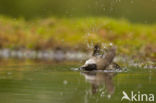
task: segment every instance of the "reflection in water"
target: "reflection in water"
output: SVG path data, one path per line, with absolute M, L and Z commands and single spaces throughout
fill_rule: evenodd
M 156 94 L 156 70 L 154 69 L 130 68 L 128 72 L 122 72 L 114 71 L 117 73 L 113 73 L 113 71 L 107 71 L 101 72 L 97 71 L 87 72 L 80 73 L 79 71 L 74 71 L 67 69 L 73 67 L 69 65 L 38 65 L 34 66 L 34 65 L 29 66 L 21 65 L 19 66 L 1 66 L 0 69 L 0 103 L 56 103 L 120 103 L 123 95 L 122 93 L 123 89 L 128 95 L 132 91 L 143 93 L 151 93 Z
M 113 77 L 117 74 L 113 72 L 106 72 L 108 73 L 104 72 L 100 72 L 90 71 L 88 73 L 88 71 L 86 72 L 82 72 L 82 73 L 87 81 L 88 82 L 91 84 L 91 88 L 93 88 L 91 90 L 92 94 L 98 94 L 96 93 L 101 92 L 100 94 L 102 97 L 104 94 L 104 92 L 107 93 L 107 97 L 110 98 L 112 97 L 110 96 L 114 93 L 115 89 L 115 86 L 113 82 Z M 104 87 L 104 91 L 102 93 L 101 91 L 103 90 Z

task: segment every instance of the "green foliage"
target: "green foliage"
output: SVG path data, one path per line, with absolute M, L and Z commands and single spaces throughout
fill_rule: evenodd
M 148 23 L 152 23 L 156 22 L 156 15 L 155 10 L 156 12 L 156 5 L 155 7 L 156 1 L 154 0 L 81 0 L 77 1 L 71 0 L 0 0 L 0 14 L 5 15 L 12 17 L 23 17 L 30 20 L 34 18 L 42 18 L 51 16 L 64 17 L 88 17 L 107 16 L 117 18 L 125 18 L 131 21 L 135 22 Z
M 16 19 L 4 17 L 0 16 L 0 47 L 3 48 L 10 48 L 14 49 L 18 48 L 41 49 L 52 49 L 57 47 L 73 49 L 86 50 L 86 47 L 87 43 L 91 43 L 102 42 L 107 43 L 111 42 L 118 46 L 119 48 L 119 52 L 130 54 L 134 52 L 134 53 L 138 53 L 138 51 L 142 50 L 145 54 L 153 56 L 154 55 L 155 57 L 155 53 L 156 41 L 155 42 L 156 34 L 156 25 L 134 24 L 122 19 L 118 20 L 107 18 L 101 17 L 95 18 L 56 18 L 52 17 L 50 18 L 33 20 L 29 21 L 25 21 L 24 19 Z

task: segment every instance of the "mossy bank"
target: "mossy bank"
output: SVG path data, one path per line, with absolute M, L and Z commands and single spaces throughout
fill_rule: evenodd
M 115 44 L 118 48 L 118 53 L 123 54 L 140 56 L 149 57 L 155 59 L 156 57 L 156 25 L 142 24 L 133 24 L 126 20 L 120 19 L 115 19 L 104 17 L 90 18 L 92 17 L 86 18 L 62 18 L 50 17 L 48 18 L 31 20 L 27 21 L 23 19 L 17 19 L 1 16 L 0 19 L 0 48 L 21 49 L 23 48 L 26 49 L 40 50 L 60 48 L 68 50 L 79 50 L 86 51 L 87 49 L 87 44 L 96 43 L 96 42 L 111 43 Z

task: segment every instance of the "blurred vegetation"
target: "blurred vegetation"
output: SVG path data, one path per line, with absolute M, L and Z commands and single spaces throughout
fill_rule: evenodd
M 156 8 L 156 0 L 81 0 L 77 1 L 73 0 L 0 0 L 0 14 L 9 16 L 14 17 L 23 17 L 29 19 L 36 18 L 53 16 L 62 17 L 90 17 L 107 16 L 117 18 L 125 18 L 129 20 L 134 22 L 149 23 L 155 23 L 156 21 L 156 12 L 155 14 Z
M 27 21 L 23 19 L 15 19 L 1 16 L 0 19 L 0 48 L 20 49 L 22 48 L 39 50 L 48 49 L 54 49 L 58 47 L 63 48 L 61 49 L 76 50 L 82 50 L 86 51 L 87 49 L 87 44 L 95 43 L 97 42 L 110 43 L 110 42 L 118 46 L 118 52 L 124 53 L 127 54 L 143 55 L 145 57 L 149 56 L 147 57 L 155 58 L 156 56 L 156 39 L 155 41 L 156 35 L 156 25 L 138 24 L 133 24 L 123 19 L 117 20 L 109 18 L 101 18 L 99 17 L 95 18 L 88 17 L 90 18 L 59 18 L 51 17 L 43 19 L 38 19 Z

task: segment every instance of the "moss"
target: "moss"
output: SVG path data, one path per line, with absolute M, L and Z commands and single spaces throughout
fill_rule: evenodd
M 87 42 L 91 42 L 95 43 L 98 42 L 102 42 L 106 43 L 111 42 L 118 46 L 120 52 L 127 53 L 125 54 L 130 54 L 134 52 L 138 52 L 140 49 L 145 51 L 146 52 L 146 46 L 148 45 L 152 45 L 152 48 L 156 48 L 156 39 L 155 41 L 156 35 L 156 25 L 138 24 L 133 24 L 127 21 L 122 19 L 117 19 L 119 20 L 103 17 L 91 18 L 59 18 L 51 17 L 43 19 L 34 20 L 28 21 L 23 20 L 25 19 L 15 19 L 1 16 L 0 19 L 0 47 L 3 48 L 19 48 L 40 49 L 46 49 L 58 47 L 58 46 L 63 48 L 70 47 L 69 49 L 71 49 L 75 47 L 79 47 L 80 51 L 87 47 Z M 156 49 L 151 49 L 151 55 L 154 56 L 156 55 L 155 53 Z M 150 53 L 149 51 L 148 49 L 148 53 Z

